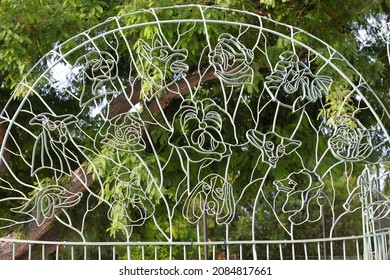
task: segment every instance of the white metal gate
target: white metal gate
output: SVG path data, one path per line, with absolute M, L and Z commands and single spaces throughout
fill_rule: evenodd
M 389 242 L 388 221 L 390 209 L 390 198 L 385 192 L 388 188 L 389 112 L 361 75 L 333 48 L 302 30 L 252 13 L 217 7 L 188 5 L 145 10 L 111 19 L 60 44 L 40 60 L 19 85 L 0 115 L 0 124 L 6 131 L 1 146 L 0 203 L 10 207 L 0 218 L 0 228 L 21 230 L 0 239 L 0 259 L 35 258 L 78 259 L 323 259 L 389 259 Z M 335 105 L 329 103 L 337 94 L 341 101 Z

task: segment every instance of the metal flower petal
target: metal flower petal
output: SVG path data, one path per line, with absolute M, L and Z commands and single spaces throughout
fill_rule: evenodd
M 339 160 L 355 162 L 364 160 L 370 155 L 373 149 L 371 137 L 369 131 L 355 118 L 347 116 L 339 116 L 334 118 L 334 122 L 335 128 L 333 134 L 328 141 L 329 148 L 334 156 Z
M 119 58 L 107 51 L 99 51 L 93 50 L 84 55 L 77 60 L 74 67 L 78 73 L 75 80 L 82 83 L 82 89 L 79 94 L 79 103 L 80 107 L 84 107 L 99 98 L 103 98 L 118 93 L 119 91 L 113 82 L 118 78 L 118 64 Z M 87 87 L 87 83 L 92 83 L 90 90 Z
M 140 57 L 141 73 L 140 73 L 143 83 L 142 92 L 145 99 L 150 101 L 153 96 L 162 89 L 168 89 L 169 86 L 173 84 L 178 80 L 184 78 L 189 68 L 186 62 L 188 55 L 188 50 L 184 49 L 176 49 L 173 47 L 166 41 L 164 36 L 156 33 L 153 38 L 151 44 L 146 42 L 141 39 L 138 42 L 140 53 Z
M 298 225 L 308 222 L 314 222 L 319 220 L 321 216 L 320 211 L 320 197 L 324 187 L 324 183 L 319 176 L 315 173 L 306 169 L 303 169 L 298 172 L 293 172 L 289 174 L 287 178 L 274 181 L 273 183 L 276 188 L 276 193 L 274 199 L 274 206 L 278 203 L 282 203 L 281 212 L 278 213 L 280 207 L 273 207 L 277 216 L 286 214 L 291 224 Z
M 57 210 L 72 207 L 79 203 L 82 196 L 82 192 L 73 193 L 65 189 L 64 187 L 56 185 L 52 185 L 39 189 L 38 192 L 23 205 L 19 207 L 11 209 L 15 212 L 25 214 L 30 216 L 34 219 L 38 226 L 40 226 L 48 219 L 52 218 Z
M 332 82 L 332 78 L 325 76 L 313 74 L 309 67 L 300 61 L 297 55 L 294 53 L 288 51 L 282 53 L 280 56 L 280 61 L 276 64 L 275 69 L 271 75 L 267 76 L 264 85 L 271 98 L 278 101 L 285 107 L 290 108 L 294 112 L 302 108 L 308 104 L 316 101 L 327 94 Z
M 42 131 L 37 138 L 34 144 L 32 155 L 31 174 L 33 175 L 41 169 L 54 169 L 56 173 L 63 173 L 70 176 L 75 168 L 79 166 L 79 160 L 69 147 L 73 143 L 70 143 L 71 135 L 69 131 L 69 126 L 77 123 L 78 119 L 73 115 L 64 115 L 58 116 L 47 113 L 42 113 L 30 120 L 30 125 L 40 126 L 42 127 Z
M 253 83 L 254 72 L 250 65 L 253 61 L 254 55 L 253 51 L 247 48 L 234 37 L 230 34 L 224 33 L 219 36 L 217 45 L 215 47 L 209 54 L 209 61 L 215 70 L 215 74 L 224 84 L 231 86 L 239 86 Z
M 141 187 L 137 185 L 135 177 L 130 179 L 129 173 L 124 173 L 119 175 L 115 174 L 117 178 L 115 186 L 112 205 L 108 212 L 108 217 L 114 224 L 116 223 L 125 227 L 140 226 L 144 224 L 146 220 L 150 218 L 154 213 L 155 206 L 154 205 L 147 196 L 145 192 Z
M 231 145 L 237 144 L 237 140 L 233 121 L 227 111 L 223 109 L 212 100 L 207 98 L 200 101 L 183 101 L 182 105 L 178 112 L 175 114 L 173 123 L 174 127 L 171 135 L 168 141 L 171 145 L 184 152 L 190 161 L 199 162 L 206 160 L 219 161 L 226 156 L 231 155 Z M 231 134 L 231 137 L 226 136 Z
M 183 209 L 183 216 L 191 223 L 197 223 L 202 218 L 204 213 L 210 216 L 215 216 L 217 224 L 229 224 L 235 216 L 235 201 L 234 199 L 232 185 L 219 175 L 215 174 L 211 174 L 206 177 L 200 182 L 195 187 L 191 192 L 185 202 Z
M 107 124 L 103 126 L 97 135 L 97 137 L 101 138 L 100 143 L 108 145 L 117 150 L 128 152 L 138 152 L 144 150 L 146 146 L 144 139 L 142 137 L 143 124 L 141 120 L 134 114 L 130 113 L 126 113 L 117 116 L 107 121 Z

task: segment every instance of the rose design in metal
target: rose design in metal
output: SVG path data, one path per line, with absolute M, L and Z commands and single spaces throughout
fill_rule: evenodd
M 366 159 L 371 153 L 373 149 L 370 133 L 357 119 L 346 116 L 341 116 L 339 117 L 335 117 L 334 121 L 335 127 L 333 134 L 329 140 L 329 146 L 334 156 L 339 159 L 349 161 L 360 161 Z
M 252 84 L 253 80 L 253 70 L 250 65 L 253 61 L 254 55 L 252 50 L 246 48 L 238 39 L 227 33 L 224 33 L 219 36 L 217 45 L 215 47 L 209 54 L 210 63 L 215 70 L 215 74 L 224 84 L 231 86 L 236 86 L 248 84 Z
M 140 63 L 141 61 L 142 74 L 141 79 L 143 79 L 143 91 L 147 100 L 150 100 L 150 97 L 156 94 L 163 89 L 168 89 L 170 85 L 183 78 L 188 70 L 189 66 L 185 62 L 188 55 L 188 50 L 184 49 L 176 49 L 166 42 L 160 34 L 156 33 L 153 38 L 151 45 L 142 40 L 138 40 L 141 47 L 140 55 L 141 57 Z
M 380 229 L 379 222 L 389 217 L 388 170 L 390 143 L 387 125 L 390 119 L 389 112 L 364 79 L 336 50 L 304 31 L 252 13 L 216 7 L 187 5 L 179 7 L 151 9 L 113 18 L 62 43 L 40 60 L 19 85 L 0 114 L 0 128 L 5 128 L 0 148 L 0 230 L 32 222 L 43 228 L 53 219 L 84 242 L 95 241 L 96 234 L 91 233 L 99 216 L 99 240 L 137 242 L 209 242 L 247 240 L 250 248 L 243 250 L 248 258 L 259 259 L 266 250 L 261 244 L 262 239 L 294 240 L 305 238 L 324 238 L 375 233 Z M 329 102 L 329 96 L 337 94 L 341 86 L 348 93 L 335 110 Z M 171 258 L 174 254 L 173 247 L 168 251 Z
M 114 200 L 112 206 L 108 212 L 109 219 L 112 220 L 114 227 L 118 224 L 126 228 L 136 226 L 142 226 L 145 222 L 148 219 L 154 214 L 154 205 L 147 197 L 144 191 L 140 187 L 136 185 L 136 179 L 132 178 L 129 182 L 125 179 L 131 174 L 124 174 L 116 175 L 117 180 L 116 181 L 115 188 L 113 196 Z
M 115 81 L 118 77 L 118 57 L 114 57 L 110 52 L 104 51 L 91 51 L 79 58 L 76 62 L 74 66 L 76 73 L 80 67 L 85 70 L 78 72 L 75 78 L 76 81 L 83 84 L 80 96 L 80 106 L 83 107 L 97 99 L 106 97 L 108 95 L 114 95 L 117 91 L 115 87 Z M 86 85 L 92 82 L 90 88 Z
M 101 140 L 100 141 L 101 144 L 105 144 L 117 150 L 127 152 L 138 152 L 144 150 L 146 146 L 144 139 L 142 137 L 142 129 L 143 123 L 135 114 L 128 113 L 117 116 L 107 121 L 108 125 L 104 125 L 100 131 L 98 135 Z

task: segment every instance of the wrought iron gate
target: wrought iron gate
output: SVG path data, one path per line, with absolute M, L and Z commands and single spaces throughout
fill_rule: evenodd
M 115 259 L 297 259 L 324 258 L 389 259 L 389 225 L 390 199 L 385 192 L 388 188 L 389 112 L 361 75 L 333 48 L 302 30 L 252 13 L 223 8 L 189 5 L 145 10 L 111 19 L 60 44 L 40 60 L 21 82 L 0 115 L 0 124 L 6 132 L 1 143 L 0 203 L 10 209 L 0 217 L 0 228 L 14 232 L 0 240 L 0 258 Z M 338 97 L 339 103 L 330 103 Z

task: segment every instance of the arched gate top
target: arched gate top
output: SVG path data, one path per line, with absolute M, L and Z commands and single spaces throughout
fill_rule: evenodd
M 35 65 L 21 82 L 0 116 L 0 124 L 5 132 L 1 147 L 0 203 L 9 206 L 9 211 L 0 218 L 0 228 L 10 228 L 32 222 L 38 230 L 45 224 L 54 223 L 73 232 L 72 240 L 89 241 L 114 240 L 133 241 L 246 240 L 319 238 L 372 233 L 378 229 L 378 222 L 388 217 L 390 201 L 385 192 L 388 187 L 388 181 L 389 112 L 364 79 L 341 54 L 324 42 L 302 30 L 252 13 L 224 8 L 193 5 L 150 9 L 110 19 L 58 45 Z M 107 233 L 95 238 L 91 227 L 98 221 Z M 358 226 L 349 225 L 349 221 L 360 221 Z

